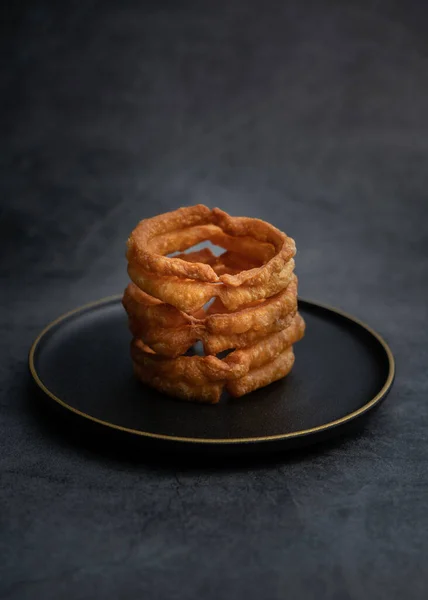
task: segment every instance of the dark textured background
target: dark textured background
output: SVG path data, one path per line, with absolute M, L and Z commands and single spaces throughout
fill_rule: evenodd
M 349 2 L 193 1 L 8 2 L 2 4 L 4 30 L 1 36 L 1 287 L 0 384 L 1 388 L 0 597 L 6 599 L 111 599 L 124 598 L 183 599 L 216 598 L 344 600 L 426 598 L 428 582 L 427 309 L 428 72 L 427 11 L 426 2 Z M 30 407 L 36 402 L 28 382 L 26 354 L 32 340 L 43 325 L 74 305 L 120 291 L 125 283 L 124 240 L 138 219 L 195 201 L 223 207 L 233 213 L 267 218 L 297 239 L 301 296 L 336 305 L 368 322 L 385 336 L 396 355 L 398 374 L 391 396 L 359 436 L 312 452 L 247 464 L 194 466 L 141 463 L 95 451 L 63 438 Z

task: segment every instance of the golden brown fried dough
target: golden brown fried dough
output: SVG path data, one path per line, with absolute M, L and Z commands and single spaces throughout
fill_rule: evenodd
M 137 378 L 144 383 L 149 385 L 159 391 L 183 400 L 214 404 L 219 402 L 223 389 L 223 383 L 208 383 L 201 386 L 195 386 L 182 381 L 171 381 L 164 377 L 153 376 L 150 367 L 144 367 L 134 362 L 134 371 Z
M 230 216 L 223 211 L 197 205 L 141 221 L 130 235 L 128 242 L 128 272 L 132 281 L 125 290 L 123 301 L 132 334 L 131 354 L 136 375 L 140 380 L 165 393 L 187 400 L 217 403 L 224 388 L 233 396 L 240 396 L 287 375 L 295 361 L 291 345 L 301 339 L 304 333 L 304 321 L 297 312 L 297 278 L 294 274 L 295 242 L 272 225 L 258 219 Z M 225 252 L 217 256 L 208 248 L 184 252 L 204 240 L 225 248 Z M 184 355 L 198 341 L 203 343 L 205 356 Z M 225 350 L 232 350 L 223 360 L 216 355 Z
M 239 379 L 245 376 L 255 368 L 259 368 L 271 360 L 276 358 L 295 342 L 302 337 L 304 330 L 303 320 L 298 314 L 287 329 L 263 338 L 255 344 L 244 349 L 234 351 L 223 360 L 211 355 L 205 356 L 180 356 L 176 358 L 170 358 L 157 354 L 138 339 L 134 339 L 131 344 L 131 355 L 134 363 L 144 367 L 154 377 L 166 378 L 170 381 L 182 381 L 187 384 L 199 387 L 211 382 L 225 381 Z
M 292 348 L 288 348 L 269 364 L 266 364 L 250 371 L 247 375 L 237 380 L 227 382 L 226 387 L 227 391 L 234 397 L 239 397 L 265 386 L 286 376 L 291 370 L 293 366 L 295 357 Z
M 185 353 L 198 339 L 203 342 L 206 354 L 216 354 L 230 348 L 241 348 L 249 345 L 270 333 L 276 332 L 288 327 L 297 309 L 297 278 L 296 276 L 283 292 L 272 298 L 241 309 L 234 313 L 224 311 L 223 305 L 218 307 L 223 313 L 212 314 L 214 304 L 205 313 L 202 309 L 196 313 L 189 315 L 168 304 L 163 303 L 151 297 L 131 283 L 124 292 L 123 304 L 128 314 L 131 332 L 159 354 L 175 357 Z
M 216 284 L 188 279 L 180 279 L 176 277 L 162 277 L 147 273 L 129 264 L 128 273 L 132 281 L 141 289 L 150 295 L 176 307 L 185 312 L 193 312 L 200 309 L 210 300 L 215 297 L 219 297 L 225 307 L 233 312 L 242 305 L 248 304 L 257 300 L 268 298 L 285 289 L 291 280 L 294 268 L 294 260 L 290 259 L 282 270 L 264 284 L 252 285 L 242 285 L 238 287 L 229 287 L 221 283 Z

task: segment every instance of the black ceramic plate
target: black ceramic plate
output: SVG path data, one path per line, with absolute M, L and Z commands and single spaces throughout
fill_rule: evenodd
M 336 310 L 306 301 L 299 300 L 299 309 L 307 324 L 306 335 L 295 347 L 296 361 L 292 373 L 286 378 L 239 399 L 229 399 L 217 405 L 204 405 L 177 401 L 147 387 L 134 379 L 129 354 L 130 335 L 127 326 L 127 320 L 118 296 L 82 307 L 57 319 L 43 331 L 32 346 L 29 359 L 31 372 L 38 385 L 55 405 L 106 432 L 140 441 L 156 441 L 165 447 L 168 442 L 178 448 L 197 450 L 202 448 L 252 450 L 288 448 L 298 445 L 313 443 L 331 435 L 341 433 L 370 413 L 388 393 L 394 379 L 394 360 L 389 348 L 379 335 L 357 320 Z

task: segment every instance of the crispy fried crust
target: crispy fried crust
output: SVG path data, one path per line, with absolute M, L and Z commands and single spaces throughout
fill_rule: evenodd
M 264 284 L 252 285 L 242 285 L 238 287 L 229 287 L 220 283 L 216 284 L 188 279 L 179 279 L 175 277 L 160 277 L 135 268 L 132 264 L 128 264 L 128 273 L 131 279 L 140 289 L 164 302 L 172 305 L 185 312 L 190 313 L 200 309 L 212 298 L 218 297 L 226 308 L 231 311 L 235 311 L 241 306 L 259 300 L 271 297 L 286 288 L 292 277 L 294 268 L 294 260 L 292 259 L 287 262 L 282 270 Z
M 139 369 L 137 373 L 140 379 L 146 383 L 152 383 L 155 388 L 163 391 L 174 389 L 174 385 L 180 389 L 210 390 L 213 383 L 220 385 L 222 390 L 224 384 L 231 395 L 242 395 L 247 387 L 254 389 L 268 384 L 267 380 L 271 373 L 277 378 L 277 374 L 288 367 L 281 364 L 282 360 L 288 360 L 286 352 L 297 341 L 304 335 L 304 322 L 300 315 L 296 315 L 289 327 L 279 332 L 266 336 L 254 344 L 244 349 L 234 351 L 223 360 L 213 356 L 181 356 L 174 359 L 158 355 L 149 348 L 140 340 L 134 339 L 131 344 L 131 354 L 134 365 Z M 275 370 L 269 368 L 275 364 Z
M 204 403 L 215 404 L 219 402 L 224 387 L 223 383 L 208 383 L 202 386 L 195 386 L 183 381 L 171 381 L 164 377 L 159 377 L 153 376 L 150 367 L 145 367 L 133 362 L 134 372 L 138 379 L 144 383 L 149 385 L 159 391 L 166 394 L 183 400 Z
M 305 325 L 297 310 L 297 278 L 294 274 L 295 245 L 293 240 L 271 225 L 258 219 L 230 216 L 219 209 L 211 210 L 201 204 L 141 221 L 130 235 L 128 242 L 128 272 L 132 281 L 125 290 L 123 301 L 132 334 L 131 354 L 136 377 L 162 392 L 187 400 L 217 403 L 224 388 L 233 396 L 240 396 L 287 375 L 295 361 L 291 345 L 303 337 Z M 205 240 L 223 247 L 226 251 L 217 256 L 208 248 L 188 252 L 184 251 Z M 198 341 L 202 341 L 205 356 L 183 356 Z M 233 350 L 223 360 L 215 355 L 225 350 Z M 176 253 L 172 258 L 164 255 Z
M 255 369 L 251 371 L 245 376 L 237 380 L 227 382 L 226 387 L 227 391 L 234 397 L 239 397 L 265 386 L 284 377 L 289 374 L 293 366 L 295 357 L 292 348 L 288 348 L 271 362 Z
M 127 255 L 128 261 L 150 273 L 156 273 L 163 276 L 177 276 L 209 282 L 218 282 L 218 277 L 210 266 L 199 263 L 190 263 L 177 258 L 169 258 L 162 255 L 172 252 L 184 250 L 207 238 L 210 233 L 209 225 L 213 219 L 211 210 L 203 205 L 197 205 L 193 207 L 186 207 L 148 219 L 142 220 L 131 234 L 128 240 L 128 250 Z
M 237 287 L 244 284 L 253 286 L 266 285 L 272 277 L 274 277 L 283 270 L 285 265 L 296 253 L 295 243 L 293 239 L 288 237 L 282 232 L 271 225 L 259 219 L 248 218 L 244 217 L 232 217 L 223 211 L 217 208 L 212 210 L 215 221 L 225 233 L 239 239 L 249 237 L 259 243 L 264 244 L 268 243 L 273 245 L 276 253 L 266 262 L 262 266 L 242 271 L 235 275 L 231 275 L 225 274 L 220 277 L 220 281 L 228 286 Z
M 243 217 L 232 217 L 219 209 L 211 210 L 202 204 L 191 207 L 186 207 L 148 219 L 142 220 L 128 238 L 128 260 L 137 269 L 167 277 L 176 276 L 206 282 L 214 283 L 221 281 L 228 286 L 237 287 L 243 284 L 250 285 L 263 285 L 274 275 L 282 270 L 285 264 L 295 253 L 295 245 L 293 240 L 271 225 L 261 220 Z M 233 275 L 226 273 L 219 277 L 209 264 L 189 261 L 179 257 L 172 258 L 163 256 L 172 252 L 183 251 L 204 240 L 209 240 L 239 254 L 262 261 L 262 265 L 238 273 Z
M 260 367 L 274 359 L 282 353 L 286 349 L 290 347 L 304 337 L 305 323 L 301 316 L 298 313 L 294 318 L 289 326 L 281 331 L 264 337 L 256 343 L 244 349 L 234 351 L 226 357 L 225 361 L 230 365 L 237 363 L 241 366 L 244 365 L 248 371 Z
M 189 315 L 168 304 L 163 303 L 143 292 L 134 284 L 129 284 L 125 291 L 122 302 L 128 314 L 131 332 L 159 354 L 172 357 L 178 356 L 186 352 L 196 341 L 202 340 L 206 354 L 216 354 L 230 348 L 241 348 L 253 343 L 267 334 L 282 330 L 289 325 L 297 310 L 297 280 L 295 276 L 287 288 L 274 297 L 233 313 L 227 312 L 212 314 L 212 305 L 206 312 L 202 310 L 193 315 Z

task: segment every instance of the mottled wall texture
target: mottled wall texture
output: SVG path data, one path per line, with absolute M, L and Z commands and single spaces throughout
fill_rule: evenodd
M 428 7 L 424 1 L 279 1 L 263 0 L 53 1 L 3 2 L 0 87 L 1 154 L 0 159 L 0 353 L 0 598 L 7 600 L 227 599 L 270 600 L 421 600 L 427 598 L 428 527 L 427 280 L 428 228 Z M 397 378 L 390 396 L 359 435 L 315 450 L 253 462 L 187 466 L 179 461 L 163 464 L 110 454 L 68 440 L 35 409 L 37 401 L 27 373 L 27 350 L 38 331 L 53 318 L 79 304 L 122 291 L 126 281 L 124 242 L 138 219 L 196 201 L 271 221 L 296 238 L 301 296 L 341 307 L 370 324 L 388 340 L 397 359 Z

